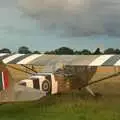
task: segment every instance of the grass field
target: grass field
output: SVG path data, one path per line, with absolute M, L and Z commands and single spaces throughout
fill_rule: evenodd
M 115 120 L 119 120 L 120 118 L 120 77 L 115 77 L 92 86 L 93 90 L 102 93 L 102 96 L 98 98 L 94 98 L 91 96 L 85 91 L 84 90 L 80 92 L 76 91 L 75 91 L 60 95 L 49 96 L 45 97 L 40 100 L 32 102 L 22 103 L 14 103 L 4 104 L 0 106 L 0 120 L 68 120 Z M 15 80 L 19 80 L 28 75 L 26 75 L 22 73 L 17 73 L 17 71 L 12 71 Z M 93 79 L 95 80 L 101 78 L 102 76 L 106 76 L 111 73 L 107 72 L 109 73 L 102 73 L 102 75 L 98 74 L 99 75 L 96 74 Z
M 39 101 L 23 103 L 17 103 L 5 104 L 0 106 L 0 120 L 67 120 L 65 119 L 72 120 L 119 120 L 120 118 L 120 98 L 117 96 L 113 98 L 109 97 L 101 97 L 96 99 L 90 96 L 85 93 L 71 92 L 71 93 L 60 95 L 48 96 L 44 98 L 43 98 Z

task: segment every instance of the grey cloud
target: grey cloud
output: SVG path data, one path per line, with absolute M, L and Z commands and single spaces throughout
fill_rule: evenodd
M 20 7 L 21 7 L 25 14 L 33 18 L 38 20 L 40 24 L 40 28 L 47 32 L 54 31 L 54 32 L 62 30 L 61 31 L 60 36 L 65 37 L 77 37 L 82 36 L 99 35 L 103 35 L 120 36 L 120 13 L 119 15 L 120 9 L 120 1 L 118 0 L 60 0 L 51 0 L 51 3 L 50 0 L 21 0 L 19 1 L 18 2 Z

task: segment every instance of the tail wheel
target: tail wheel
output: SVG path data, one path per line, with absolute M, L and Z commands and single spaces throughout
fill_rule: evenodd
M 42 90 L 48 93 L 52 92 L 51 91 L 51 85 L 49 80 L 44 80 L 42 84 Z

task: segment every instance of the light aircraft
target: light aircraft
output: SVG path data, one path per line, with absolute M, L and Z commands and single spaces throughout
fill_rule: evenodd
M 21 91 L 26 88 L 30 88 L 35 90 L 35 89 L 45 93 L 45 95 L 50 94 L 56 94 L 60 92 L 62 92 L 73 89 L 79 89 L 86 88 L 88 92 L 90 92 L 93 96 L 97 95 L 91 90 L 89 86 L 91 85 L 110 78 L 113 77 L 120 75 L 119 69 L 120 63 L 120 55 L 56 55 L 36 54 L 13 54 L 1 53 L 0 55 L 1 65 L 0 63 L 1 80 L 0 84 L 1 92 L 1 97 L 0 101 L 16 101 L 15 95 L 15 91 L 14 87 L 16 84 L 20 86 L 25 86 L 19 89 L 21 90 Z M 91 81 L 91 79 L 97 71 L 97 67 L 101 67 L 99 66 L 111 66 L 115 68 L 116 69 L 116 73 L 104 77 L 94 81 Z M 26 78 L 22 80 L 18 81 L 13 80 L 11 74 L 10 76 L 11 72 L 12 69 L 26 73 L 30 75 L 26 80 Z M 37 67 L 40 66 L 41 68 L 40 70 L 36 70 L 35 67 Z M 6 93 L 6 97 L 4 96 Z

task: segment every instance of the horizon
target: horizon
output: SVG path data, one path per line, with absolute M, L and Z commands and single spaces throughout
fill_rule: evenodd
M 6 48 L 5 49 L 9 49 L 11 52 L 12 53 L 17 53 L 15 54 L 19 53 L 18 50 L 20 47 L 27 47 L 31 53 L 35 51 L 37 51 L 41 53 L 42 54 L 46 53 L 44 52 L 49 52 L 53 51 L 57 49 L 59 49 L 63 47 L 71 49 L 75 52 L 75 51 L 79 51 L 80 52 L 84 50 L 88 50 L 92 53 L 93 53 L 99 48 L 100 48 L 100 51 L 103 53 L 104 53 L 104 51 L 108 49 L 111 49 L 118 50 L 116 49 L 120 50 L 120 48 L 108 47 L 110 48 L 102 49 L 99 47 L 98 47 L 94 49 L 92 49 L 92 50 L 87 48 L 79 49 L 74 49 L 69 47 L 63 46 L 61 46 L 61 47 L 49 50 L 42 51 L 36 50 L 38 49 L 34 50 L 32 49 L 27 46 L 21 46 L 15 51 L 11 50 L 13 49 Z M 1 49 L 0 50 L 2 50 L 3 49 L 5 48 L 3 48 Z

